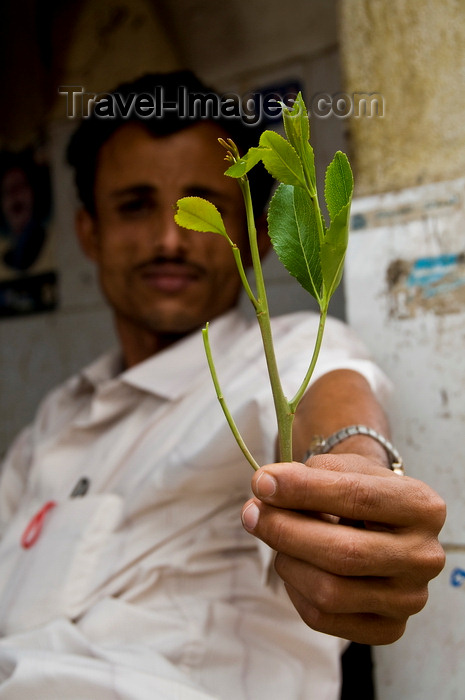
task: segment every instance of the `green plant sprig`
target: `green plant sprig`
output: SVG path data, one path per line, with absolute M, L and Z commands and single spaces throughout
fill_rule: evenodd
M 238 247 L 228 236 L 221 215 L 212 203 L 198 197 L 185 197 L 178 201 L 175 219 L 178 224 L 192 230 L 216 233 L 225 237 L 231 247 L 244 288 L 255 310 L 261 334 L 278 424 L 278 436 L 281 461 L 292 461 L 292 426 L 297 407 L 309 384 L 320 351 L 330 299 L 341 280 L 348 239 L 350 208 L 353 189 L 353 177 L 347 157 L 338 150 L 326 171 L 324 195 L 330 219 L 328 228 L 321 211 L 317 191 L 313 148 L 309 143 L 310 131 L 308 114 L 300 92 L 291 109 L 282 104 L 283 119 L 286 138 L 275 132 L 267 130 L 262 133 L 258 144 L 241 157 L 232 139 L 218 139 L 227 152 L 226 159 L 229 165 L 224 174 L 237 179 L 244 201 L 255 286 L 255 293 L 249 284 Z M 267 296 L 259 252 L 249 183 L 247 173 L 261 161 L 274 178 L 280 183 L 270 203 L 268 214 L 268 231 L 275 252 L 285 267 L 316 300 L 320 310 L 320 321 L 314 348 L 308 369 L 294 397 L 288 400 L 283 391 L 274 350 Z M 203 336 L 207 358 L 218 399 L 233 433 L 244 454 L 255 470 L 259 466 L 247 448 L 228 409 L 216 374 L 209 341 L 207 323 Z

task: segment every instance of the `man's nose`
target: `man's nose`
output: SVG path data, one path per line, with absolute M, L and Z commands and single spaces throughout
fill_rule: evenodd
M 164 212 L 160 217 L 157 227 L 156 243 L 157 253 L 165 255 L 169 254 L 170 256 L 182 254 L 186 252 L 188 248 L 189 233 L 186 229 L 181 227 L 175 222 L 174 217 L 175 210 L 174 207 Z

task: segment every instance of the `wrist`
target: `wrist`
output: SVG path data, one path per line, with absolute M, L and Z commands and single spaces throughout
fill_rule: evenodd
M 378 463 L 383 467 L 390 468 L 390 459 L 384 447 L 368 436 L 362 435 L 354 435 L 337 444 L 327 452 L 331 454 L 339 454 L 350 453 L 362 456 Z
M 314 436 L 309 451 L 305 456 L 305 460 L 316 454 L 325 454 L 331 452 L 346 453 L 350 452 L 374 459 L 387 466 L 392 470 L 400 475 L 404 474 L 402 457 L 390 441 L 374 429 L 364 425 L 356 424 L 341 429 L 327 437 Z

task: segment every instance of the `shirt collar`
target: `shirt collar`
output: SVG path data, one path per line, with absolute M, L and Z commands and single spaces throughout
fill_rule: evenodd
M 116 350 L 101 357 L 82 371 L 80 377 L 81 381 L 95 389 L 104 383 L 115 379 L 138 389 L 148 392 L 165 399 L 174 400 L 186 394 L 195 380 L 208 376 L 209 372 L 203 343 L 201 330 L 199 329 L 150 358 L 121 373 L 122 360 L 121 351 Z M 238 310 L 235 309 L 212 321 L 209 325 L 209 337 L 214 357 L 224 356 L 247 327 L 247 322 Z
M 115 348 L 111 351 L 101 356 L 82 370 L 79 375 L 79 381 L 80 385 L 89 388 L 95 389 L 99 386 L 115 378 L 122 371 L 123 363 L 121 350 Z
M 203 342 L 201 330 L 199 329 L 145 361 L 129 369 L 121 375 L 121 379 L 128 384 L 166 399 L 175 400 L 186 393 L 197 379 L 208 376 L 209 372 Z M 228 351 L 234 340 L 240 336 L 247 324 L 245 320 L 237 310 L 233 310 L 211 322 L 209 326 L 209 337 L 213 354 L 219 357 Z

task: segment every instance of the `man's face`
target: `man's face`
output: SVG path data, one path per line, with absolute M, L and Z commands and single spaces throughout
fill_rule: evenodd
M 176 201 L 183 196 L 199 195 L 212 201 L 222 214 L 229 236 L 244 251 L 248 246 L 242 197 L 236 180 L 224 176 L 225 165 L 224 152 L 216 138 L 228 136 L 217 125 L 201 122 L 166 137 L 154 137 L 141 126 L 132 124 L 124 125 L 105 143 L 100 152 L 95 183 L 95 218 L 88 217 L 87 226 L 91 225 L 91 244 L 83 244 L 86 251 L 97 263 L 102 289 L 115 313 L 119 329 L 147 332 L 161 337 L 184 335 L 231 308 L 236 302 L 240 287 L 240 282 L 230 246 L 224 238 L 217 234 L 190 231 L 177 226 L 174 219 Z

